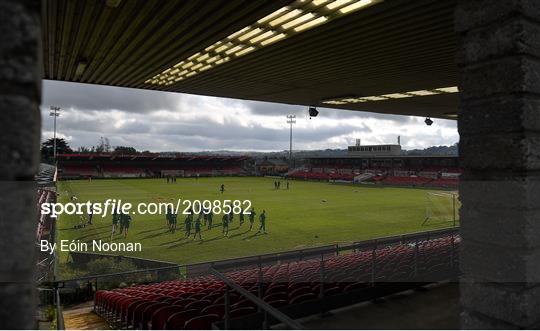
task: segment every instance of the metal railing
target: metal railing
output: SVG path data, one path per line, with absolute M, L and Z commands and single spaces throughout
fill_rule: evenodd
M 139 274 L 145 274 L 156 273 L 156 276 L 154 280 L 138 281 L 133 281 L 136 283 L 156 282 L 160 281 L 158 272 L 174 271 L 175 275 L 174 279 L 178 279 L 182 278 L 181 269 L 181 265 L 170 266 L 136 270 L 112 273 L 96 275 L 91 275 L 85 276 L 69 279 L 60 280 L 56 280 L 52 282 L 54 288 L 64 288 L 66 285 L 66 283 L 76 283 L 87 282 L 87 288 L 92 289 L 92 282 L 93 284 L 93 291 L 88 293 L 91 295 L 100 289 L 100 280 L 108 279 L 112 279 L 124 276 L 134 275 Z
M 298 330 L 306 329 L 301 324 L 287 316 L 258 297 L 254 295 L 218 271 L 211 267 L 211 271 L 213 275 L 222 281 L 228 286 L 255 304 L 259 309 L 265 313 L 265 318 L 263 324 L 264 329 L 268 329 L 268 321 L 267 314 L 268 314 L 284 324 L 291 329 Z M 228 288 L 225 293 L 225 308 L 224 323 L 225 329 L 229 329 L 229 324 L 230 316 L 229 312 L 230 308 L 229 305 L 230 301 Z
M 57 280 L 53 283 L 59 284 L 63 283 L 61 284 L 72 282 L 90 280 L 96 280 L 100 278 L 108 278 L 112 277 L 119 276 L 134 274 L 148 272 L 153 272 L 171 270 L 179 270 L 180 265 L 176 265 L 174 266 L 161 267 L 155 268 L 143 269 L 121 272 L 114 273 L 95 275 L 91 275 L 75 278 L 63 280 Z
M 76 278 L 61 280 L 55 280 L 52 284 L 56 287 L 64 287 L 66 283 L 94 280 L 95 291 L 99 289 L 98 280 L 114 277 L 145 273 L 173 270 L 178 272 L 178 278 L 189 278 L 190 274 L 189 269 L 193 267 L 200 267 L 200 274 L 206 274 L 211 273 L 213 269 L 218 269 L 223 271 L 251 266 L 259 266 L 278 262 L 299 261 L 307 259 L 319 258 L 324 261 L 325 256 L 339 255 L 342 251 L 347 251 L 368 250 L 396 243 L 413 242 L 417 243 L 419 242 L 449 235 L 457 235 L 459 231 L 458 227 L 393 236 L 385 237 L 348 244 L 330 245 L 299 250 L 251 256 L 233 259 L 185 265 L 186 271 L 185 275 L 182 274 L 182 266 L 178 265 L 162 267 L 143 269 L 105 274 L 84 276 Z
M 57 330 L 64 330 L 65 328 L 62 308 L 61 303 L 59 288 L 55 286 L 54 292 L 54 296 L 56 315 L 56 322 Z
M 193 266 L 197 266 L 202 267 L 206 265 L 208 269 L 215 268 L 222 270 L 236 269 L 251 266 L 258 266 L 278 262 L 300 261 L 308 259 L 319 258 L 324 259 L 324 257 L 338 255 L 344 251 L 368 250 L 388 245 L 409 242 L 420 242 L 450 235 L 456 235 L 460 232 L 458 227 L 435 230 L 384 237 L 347 244 L 336 244 L 290 251 L 244 257 L 190 265 L 185 265 L 188 269 Z
M 251 256 L 235 259 L 217 261 L 200 264 L 182 266 L 178 265 L 129 271 L 105 274 L 85 276 L 71 279 L 53 281 L 55 300 L 58 317 L 58 328 L 63 327 L 63 320 L 61 316 L 60 296 L 59 289 L 65 287 L 65 283 L 93 281 L 95 292 L 99 289 L 99 280 L 115 277 L 144 273 L 170 271 L 174 270 L 177 275 L 176 279 L 190 278 L 189 269 L 192 265 L 201 267 L 201 274 L 213 275 L 226 284 L 230 288 L 255 304 L 264 315 L 263 327 L 268 329 L 268 315 L 292 329 L 303 329 L 302 325 L 297 322 L 270 305 L 226 276 L 224 272 L 252 267 L 258 267 L 260 276 L 264 265 L 294 261 L 301 261 L 315 258 L 319 260 L 319 269 L 321 285 L 319 299 L 324 298 L 325 283 L 326 275 L 325 259 L 340 254 L 345 251 L 374 251 L 378 248 L 403 243 L 409 243 L 415 247 L 415 259 L 414 264 L 415 276 L 418 265 L 417 257 L 419 246 L 422 242 L 451 235 L 452 239 L 452 249 L 449 258 L 451 262 L 450 265 L 454 265 L 455 254 L 453 237 L 458 234 L 460 228 L 451 228 L 386 237 L 347 244 L 331 245 L 302 250 L 290 251 L 279 253 Z M 226 309 L 224 322 L 226 330 L 229 325 L 229 306 L 230 300 L 229 291 L 226 291 L 225 304 Z M 373 255 L 371 260 L 372 282 L 374 282 L 375 271 L 377 267 L 377 261 Z M 181 271 L 185 267 L 185 274 Z M 262 285 L 262 279 L 258 280 Z

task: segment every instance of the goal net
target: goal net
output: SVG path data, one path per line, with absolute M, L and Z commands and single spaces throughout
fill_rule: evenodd
M 427 197 L 425 215 L 425 219 L 422 225 L 426 224 L 429 222 L 436 223 L 451 222 L 455 226 L 459 221 L 459 201 L 457 192 L 427 192 Z

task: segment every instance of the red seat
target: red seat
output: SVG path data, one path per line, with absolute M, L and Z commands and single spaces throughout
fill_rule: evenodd
M 212 303 L 210 301 L 204 300 L 198 300 L 200 301 L 195 301 L 188 303 L 185 307 L 186 310 L 192 309 L 196 309 L 201 310 L 208 306 L 210 306 Z
M 287 290 L 289 293 L 299 288 L 302 288 L 310 286 L 311 285 L 307 282 L 293 282 L 288 286 Z
M 223 296 L 223 293 L 219 291 L 215 291 L 211 293 L 204 296 L 201 300 L 207 300 L 211 302 L 213 302 L 218 298 Z
M 225 307 L 224 304 L 215 304 L 205 308 L 202 310 L 202 314 L 208 315 L 209 314 L 217 315 L 221 317 L 223 317 L 225 311 Z
M 167 307 L 162 307 L 156 310 L 153 314 L 148 325 L 148 329 L 159 330 L 164 329 L 167 321 L 173 314 L 183 311 L 183 307 L 173 306 L 169 306 Z
M 172 330 L 178 330 L 183 329 L 186 322 L 191 319 L 195 317 L 199 314 L 199 311 L 195 309 L 190 309 L 192 310 L 186 310 L 174 314 L 169 317 L 165 325 L 165 329 Z
M 230 312 L 230 318 L 235 318 L 251 314 L 255 313 L 257 311 L 255 307 L 241 307 L 243 308 L 232 309 Z
M 174 300 L 175 298 L 167 296 L 162 296 L 158 298 L 157 297 L 156 301 L 161 302 L 170 302 L 170 300 Z
M 367 283 L 361 282 L 358 282 L 350 284 L 344 288 L 344 292 L 348 292 L 361 289 L 367 287 Z
M 219 316 L 211 314 L 207 314 L 209 315 L 204 315 L 196 317 L 193 318 L 187 321 L 186 322 L 183 328 L 183 329 L 190 330 L 207 330 L 212 329 L 212 324 L 222 319 Z
M 290 304 L 296 304 L 304 302 L 311 300 L 316 299 L 316 297 L 314 294 L 310 293 L 305 293 L 307 294 L 302 294 L 294 297 L 290 300 Z
M 122 297 L 117 300 L 114 301 L 114 305 L 112 307 L 112 312 L 115 316 L 119 316 L 121 312 L 123 307 L 130 302 L 133 301 L 134 297 L 128 296 L 124 296 L 126 297 Z
M 129 301 L 125 301 L 122 308 L 121 307 L 120 315 L 121 323 L 128 323 L 129 320 L 128 317 L 130 311 L 132 312 L 134 307 L 139 304 L 145 302 L 144 300 L 139 298 L 134 297 Z
M 185 307 L 188 304 L 196 301 L 195 299 L 185 298 L 183 299 L 178 299 L 172 302 L 171 304 L 177 306 Z
M 142 314 L 142 318 L 140 320 L 139 324 L 134 324 L 134 328 L 146 329 L 148 324 L 150 321 L 152 317 L 154 312 L 161 308 L 169 306 L 167 304 L 163 303 L 155 302 L 155 303 L 145 308 Z
M 143 313 L 146 308 L 156 303 L 157 302 L 149 301 L 145 301 L 140 304 L 137 305 L 134 309 L 132 314 L 128 315 L 128 318 L 131 317 L 128 321 L 128 325 L 132 325 L 134 328 L 138 328 L 143 317 Z
M 185 294 L 186 294 L 184 290 L 179 290 L 172 292 L 168 293 L 169 296 L 175 297 L 179 298 L 185 296 Z
M 250 300 L 248 299 L 244 299 L 240 301 L 232 305 L 231 304 L 231 309 L 234 309 L 246 307 L 253 307 L 257 306 Z
M 268 287 L 265 292 L 265 295 L 269 295 L 275 293 L 279 293 L 288 291 L 287 290 L 287 286 L 284 284 L 278 284 L 274 283 Z
M 288 295 L 284 292 L 279 292 L 271 294 L 265 296 L 263 299 L 266 302 L 268 302 L 276 300 L 288 300 Z
M 234 293 L 230 293 L 230 301 L 231 303 L 235 303 L 239 301 L 240 301 L 239 298 L 238 294 Z M 224 302 L 224 295 L 223 295 L 219 297 L 212 303 L 215 304 L 223 304 Z
M 145 298 L 146 299 L 150 301 L 160 301 L 157 299 L 159 299 L 164 296 L 157 294 L 148 294 L 150 295 L 146 295 Z
M 195 293 L 189 296 L 190 299 L 194 299 L 199 300 L 206 296 L 207 294 L 208 293 L 200 292 L 199 293 Z
M 277 299 L 277 300 L 268 301 L 267 303 L 272 306 L 275 307 L 280 307 L 285 306 L 289 303 L 287 302 L 289 301 L 281 299 Z
M 300 295 L 307 294 L 313 294 L 313 290 L 308 286 L 303 286 L 305 287 L 297 288 L 289 293 L 289 297 L 292 298 Z
M 324 295 L 326 296 L 330 296 L 342 293 L 342 291 L 340 287 L 331 287 L 333 288 L 324 289 Z

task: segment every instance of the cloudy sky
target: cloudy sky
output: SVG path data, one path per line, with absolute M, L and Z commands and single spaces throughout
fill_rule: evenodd
M 288 149 L 289 139 L 289 130 L 285 115 L 296 114 L 297 122 L 293 129 L 294 149 L 310 149 L 343 148 L 353 143 L 355 138 L 361 138 L 363 144 L 395 143 L 399 134 L 404 149 L 424 148 L 434 145 L 451 145 L 459 140 L 455 121 L 436 119 L 432 127 L 427 127 L 419 117 L 386 115 L 353 111 L 319 108 L 320 113 L 317 118 L 309 119 L 306 107 L 182 94 L 50 81 L 44 81 L 42 111 L 43 118 L 42 139 L 53 137 L 53 121 L 49 114 L 49 105 L 62 107 L 57 129 L 59 137 L 66 138 L 72 148 L 96 145 L 102 136 L 108 138 L 112 146 L 132 146 L 139 150 L 162 151 L 254 150 L 259 151 L 278 151 Z

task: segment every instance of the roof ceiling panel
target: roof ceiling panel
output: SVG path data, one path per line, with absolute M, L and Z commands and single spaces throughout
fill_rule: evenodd
M 418 0 L 388 0 L 290 37 L 168 86 L 156 86 L 144 82 L 157 74 L 248 25 L 286 5 L 291 4 L 293 0 L 115 0 L 46 0 L 43 21 L 44 78 L 49 79 L 246 99 L 304 105 L 323 105 L 322 100 L 348 95 L 360 97 L 458 85 L 455 61 L 456 38 L 453 29 L 453 12 L 456 1 Z M 457 94 L 449 95 L 441 95 L 338 105 L 331 107 L 376 112 L 441 117 L 457 111 Z

